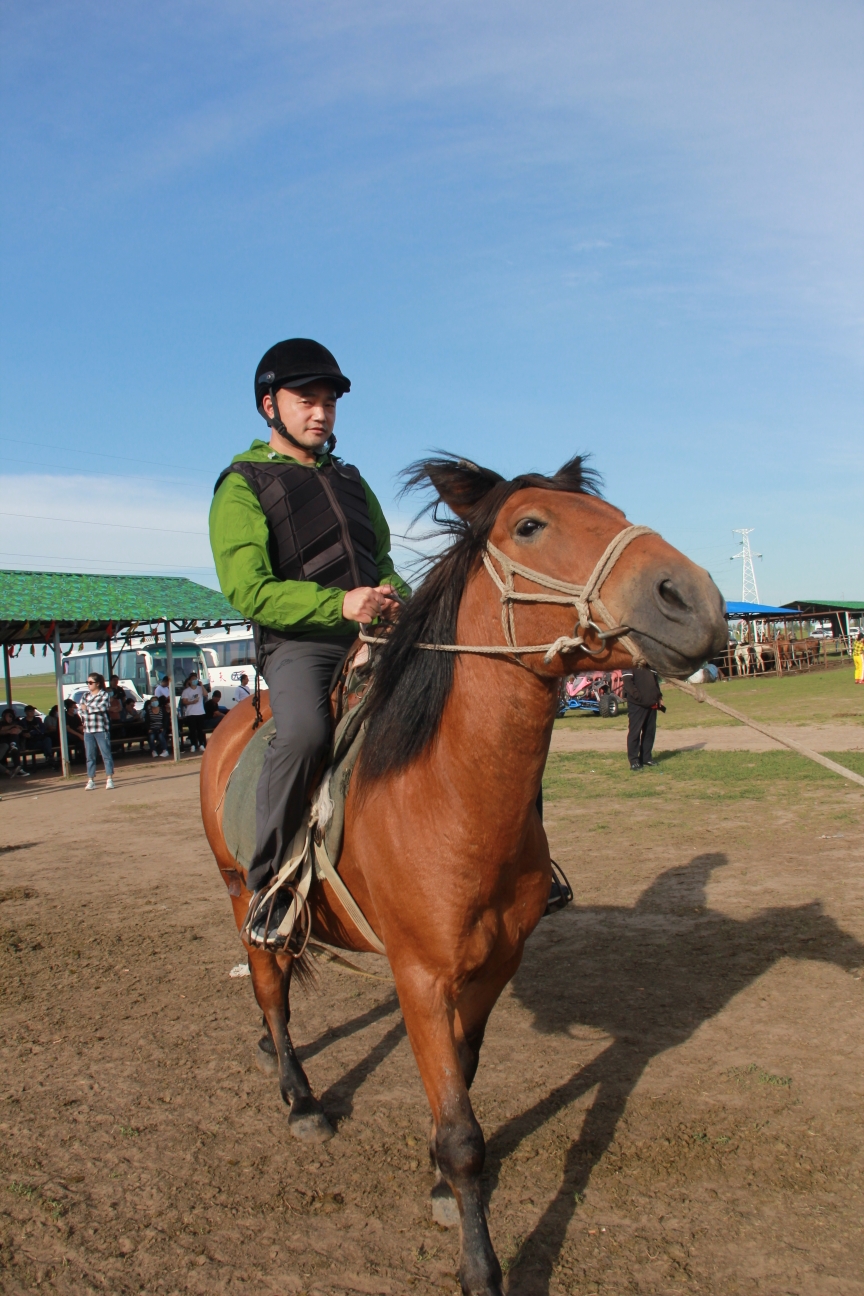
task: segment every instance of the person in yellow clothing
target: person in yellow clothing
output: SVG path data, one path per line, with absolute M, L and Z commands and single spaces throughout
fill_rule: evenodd
M 864 685 L 864 637 L 862 637 L 862 630 L 859 630 L 859 636 L 853 648 L 854 680 L 855 683 Z

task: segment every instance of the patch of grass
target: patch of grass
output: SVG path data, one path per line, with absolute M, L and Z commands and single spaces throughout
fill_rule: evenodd
M 837 763 L 857 773 L 864 775 L 864 752 L 853 752 L 846 751 L 842 752 L 826 752 L 824 754 Z M 844 817 L 841 813 L 840 817 Z
M 31 1200 L 38 1196 L 38 1189 L 32 1186 L 13 1180 L 9 1185 L 9 1191 L 18 1196 L 26 1199 Z
M 659 767 L 635 773 L 629 769 L 625 753 L 610 755 L 595 752 L 550 753 L 544 778 L 544 798 L 551 802 L 571 799 L 577 804 L 598 808 L 609 800 L 682 799 L 706 801 L 761 800 L 767 796 L 787 799 L 797 797 L 803 789 L 830 786 L 842 788 L 841 777 L 790 751 L 777 751 L 767 753 L 684 751 L 655 754 Z M 864 753 L 844 753 L 834 758 L 848 767 L 864 770 Z
M 839 720 L 864 722 L 864 690 L 854 684 L 854 669 L 850 666 L 826 671 L 814 670 L 808 673 L 759 680 L 752 678 L 711 686 L 711 695 L 755 719 L 768 723 L 801 724 L 831 723 Z M 695 703 L 700 713 L 708 709 L 705 705 Z
M 13 701 L 33 705 L 46 714 L 51 707 L 56 704 L 56 690 L 53 669 L 50 673 L 15 676 L 11 677 Z M 37 653 L 42 650 L 37 649 Z
M 131 1125 L 127 1126 L 121 1125 L 118 1130 L 122 1136 L 132 1138 L 137 1138 L 141 1132 Z
M 730 1068 L 725 1074 L 740 1084 L 750 1081 L 779 1088 L 789 1088 L 792 1084 L 792 1078 L 775 1074 L 760 1068 L 758 1064 L 752 1063 L 746 1066 Z
M 520 1235 L 516 1235 L 508 1240 L 508 1246 L 509 1254 L 504 1257 L 501 1261 L 502 1274 L 506 1274 L 510 1272 L 518 1265 L 521 1258 L 524 1241 L 524 1237 Z

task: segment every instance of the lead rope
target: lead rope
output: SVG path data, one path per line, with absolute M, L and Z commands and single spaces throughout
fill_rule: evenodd
M 488 541 L 483 554 L 483 562 L 487 572 L 499 591 L 502 607 L 501 619 L 506 645 L 469 645 L 418 643 L 413 646 L 422 650 L 469 654 L 518 656 L 543 652 L 546 665 L 556 654 L 581 650 L 588 655 L 601 656 L 609 639 L 617 639 L 629 652 L 634 662 L 642 661 L 642 654 L 628 633 L 629 626 L 617 625 L 600 597 L 600 590 L 626 548 L 637 538 L 658 533 L 648 526 L 634 525 L 623 529 L 607 546 L 585 584 L 579 585 L 564 582 L 518 563 Z M 553 643 L 523 646 L 517 644 L 514 607 L 515 603 L 544 603 L 574 606 L 578 619 L 574 636 L 561 636 Z M 548 594 L 515 591 L 515 575 L 556 592 Z M 591 650 L 585 642 L 584 631 L 592 630 L 601 641 L 601 648 Z M 603 630 L 591 616 L 591 604 L 609 628 Z M 360 630 L 360 639 L 371 644 L 382 642 Z M 505 578 L 500 577 L 491 558 L 500 564 Z
M 261 710 L 261 684 L 263 656 L 263 645 L 259 644 L 256 651 L 256 672 L 255 685 L 253 695 L 253 705 L 255 713 L 255 720 L 253 724 L 253 733 L 263 722 L 263 718 Z

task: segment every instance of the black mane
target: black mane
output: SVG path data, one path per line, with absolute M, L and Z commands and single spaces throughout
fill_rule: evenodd
M 409 765 L 435 737 L 452 684 L 455 654 L 416 649 L 415 643 L 454 643 L 459 606 L 467 582 L 478 562 L 496 518 L 505 501 L 515 492 L 528 487 L 600 495 L 600 476 L 585 464 L 585 456 L 575 456 L 552 477 L 530 472 L 508 481 L 496 473 L 450 455 L 417 461 L 403 473 L 405 491 L 431 484 L 437 497 L 428 508 L 435 522 L 454 542 L 435 563 L 402 612 L 391 636 L 379 653 L 367 711 L 367 731 L 358 771 L 361 783 L 368 783 Z M 455 512 L 453 517 L 440 518 L 438 510 L 443 501 Z

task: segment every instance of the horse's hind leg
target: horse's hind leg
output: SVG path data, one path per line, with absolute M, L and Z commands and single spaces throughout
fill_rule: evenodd
M 465 1296 L 501 1296 L 501 1271 L 491 1243 L 479 1186 L 485 1155 L 485 1140 L 470 1103 L 465 1072 L 475 1070 L 485 1016 L 478 1033 L 472 1032 L 472 1044 L 457 1042 L 452 1008 L 441 998 L 440 987 L 430 980 L 428 985 L 416 969 L 406 978 L 396 977 L 405 1023 L 432 1111 L 434 1130 L 431 1149 L 434 1163 L 455 1196 L 461 1223 L 462 1245 L 459 1277 Z
M 255 995 L 263 1013 L 278 1060 L 280 1089 L 283 1099 L 290 1108 L 289 1129 L 294 1136 L 304 1141 L 321 1142 L 333 1137 L 334 1131 L 312 1091 L 305 1073 L 295 1053 L 288 1029 L 290 1015 L 289 995 L 293 958 L 289 955 L 276 955 L 268 951 L 250 948 L 249 959 Z

